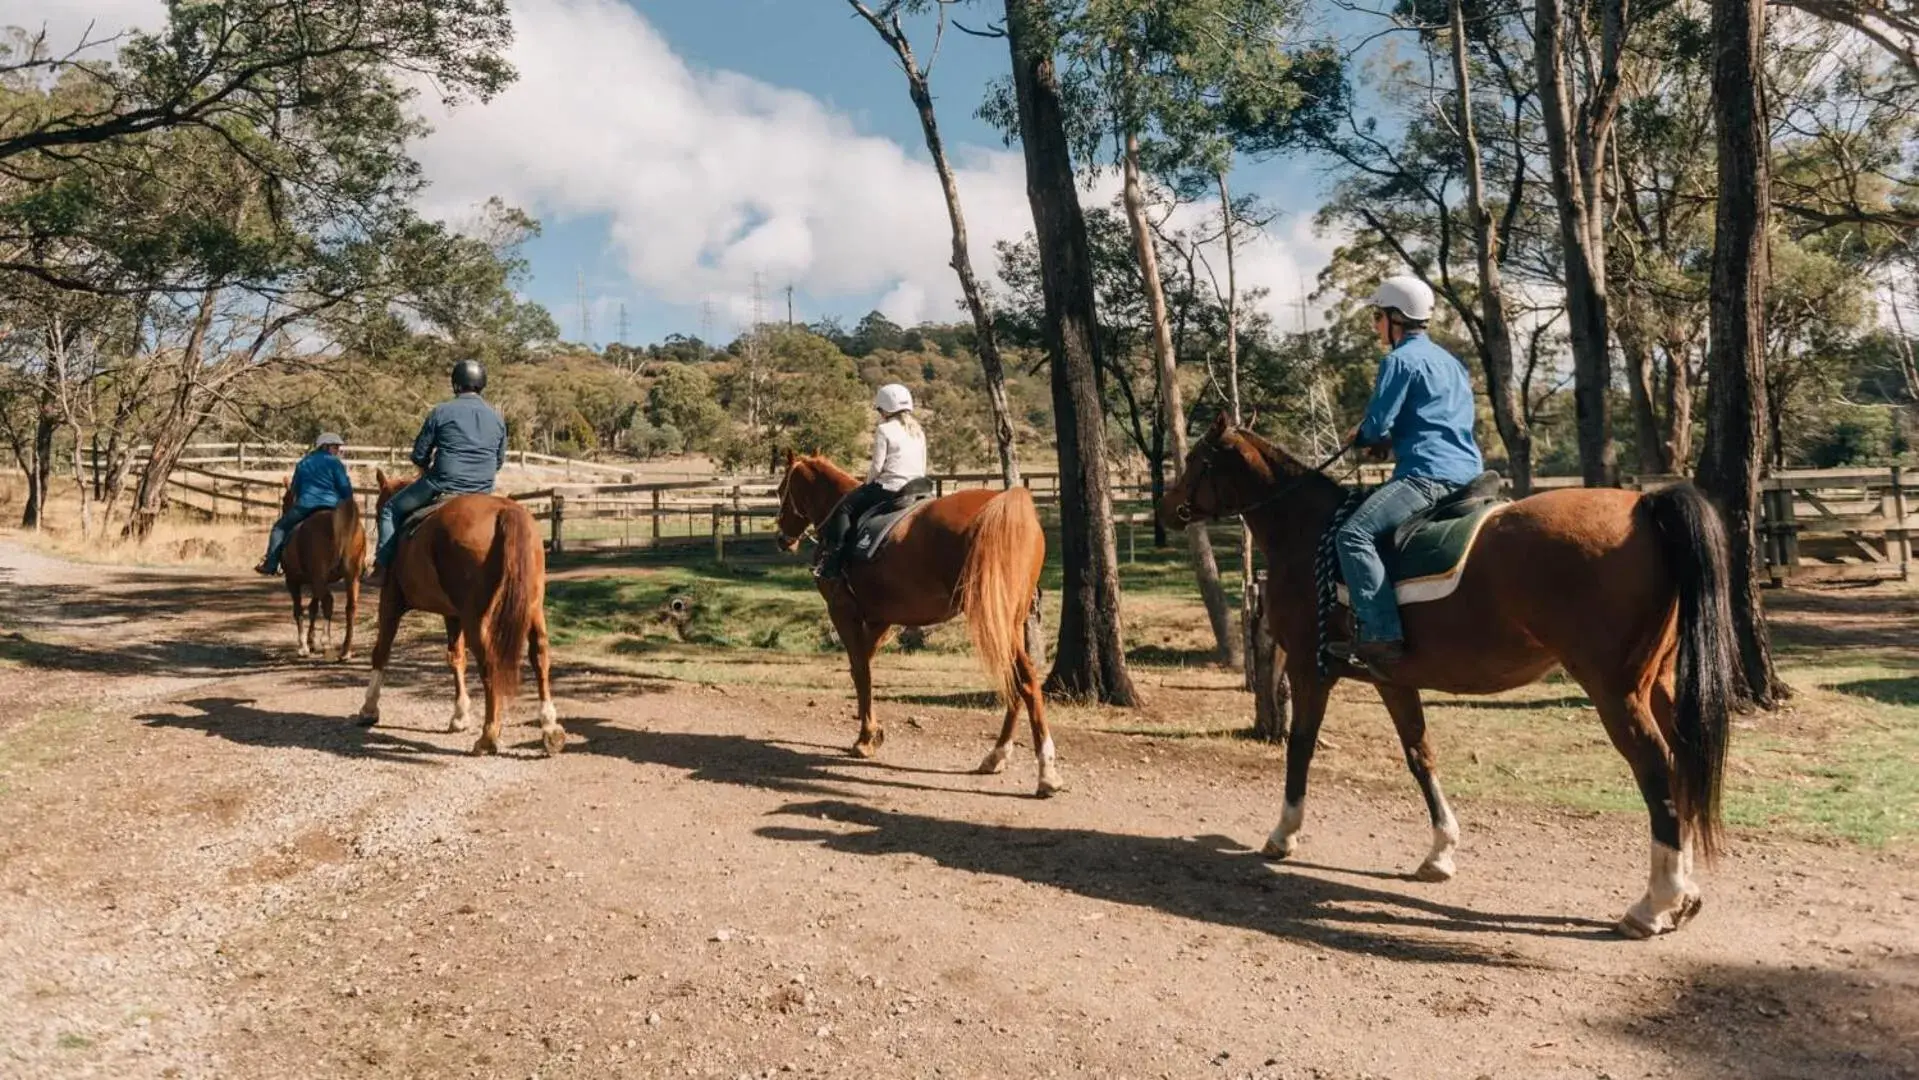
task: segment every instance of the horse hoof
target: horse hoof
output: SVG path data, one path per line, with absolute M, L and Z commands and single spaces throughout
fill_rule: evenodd
M 1277 861 L 1286 859 L 1292 856 L 1296 849 L 1296 843 L 1290 841 L 1283 843 L 1268 839 L 1261 848 L 1260 853 L 1261 857 L 1268 860 Z
M 1438 883 L 1449 881 L 1456 875 L 1456 868 L 1450 861 L 1442 862 L 1429 861 L 1424 863 L 1415 871 L 1413 876 L 1416 881 Z
M 337 658 L 337 662 L 344 663 L 352 661 L 355 655 L 350 651 L 342 651 Z
M 358 725 L 364 728 L 371 728 L 379 723 L 380 717 L 378 712 L 369 713 L 362 711 L 356 715 L 355 719 Z
M 1056 779 L 1042 778 L 1038 783 L 1036 790 L 1036 797 L 1043 799 L 1050 798 L 1055 795 L 1066 792 L 1068 788 L 1064 782 Z
M 876 756 L 878 749 L 878 742 L 869 743 L 862 741 L 854 744 L 850 749 L 851 756 L 863 759 L 870 759 Z
M 1642 940 L 1676 931 L 1697 915 L 1703 905 L 1703 899 L 1698 894 L 1687 894 L 1681 898 L 1679 906 L 1672 911 L 1663 913 L 1649 919 L 1638 912 L 1637 908 L 1628 911 L 1615 925 L 1615 931 L 1623 937 L 1633 940 Z
M 471 752 L 473 756 L 492 756 L 498 754 L 498 745 L 492 740 L 483 736 L 475 742 Z
M 561 755 L 566 741 L 566 731 L 557 727 L 543 732 L 543 744 L 546 755 L 550 757 Z
M 1004 771 L 1006 767 L 1006 756 L 997 752 L 993 752 L 988 755 L 975 770 L 976 774 L 985 775 L 995 775 Z

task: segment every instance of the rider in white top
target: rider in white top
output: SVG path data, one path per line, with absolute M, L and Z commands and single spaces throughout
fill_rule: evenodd
M 854 523 L 869 510 L 885 502 L 915 480 L 923 480 L 926 473 L 927 450 L 925 434 L 912 414 L 914 405 L 907 387 L 896 383 L 882 386 L 875 395 L 874 406 L 881 418 L 874 432 L 872 461 L 868 481 L 846 495 L 820 530 L 821 559 L 814 572 L 823 579 L 840 575 L 845 546 Z

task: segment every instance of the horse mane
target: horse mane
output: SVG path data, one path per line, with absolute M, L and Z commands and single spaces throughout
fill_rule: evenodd
M 1267 440 L 1249 428 L 1234 428 L 1229 430 L 1228 435 L 1245 443 L 1265 467 L 1269 475 L 1261 478 L 1266 483 L 1274 484 L 1292 479 L 1310 487 L 1316 481 L 1333 490 L 1340 488 L 1338 482 L 1281 447 Z
M 858 478 L 851 473 L 841 468 L 824 454 L 816 453 L 803 456 L 800 460 L 806 464 L 816 473 L 828 479 L 836 479 L 843 478 L 857 482 Z

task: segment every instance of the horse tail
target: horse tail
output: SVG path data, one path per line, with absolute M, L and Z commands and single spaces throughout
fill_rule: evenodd
M 358 577 L 364 557 L 365 539 L 357 500 L 350 498 L 335 504 L 331 512 L 332 551 L 335 561 L 334 570 L 347 578 Z
M 1673 770 L 1675 807 L 1683 827 L 1690 827 L 1699 856 L 1710 860 L 1721 845 L 1720 799 L 1732 714 L 1744 701 L 1743 674 L 1732 626 L 1729 542 L 1723 522 L 1714 505 L 1691 483 L 1680 483 L 1643 496 L 1641 503 L 1657 530 L 1661 547 L 1678 592 L 1678 649 L 1675 669 Z
M 1024 645 L 1024 621 L 1044 560 L 1044 536 L 1030 491 L 1024 487 L 1014 487 L 994 497 L 972 523 L 969 533 L 969 545 L 959 582 L 960 599 L 977 658 L 1007 708 L 1014 708 L 1019 689 L 1015 671 L 1016 658 Z
M 533 519 L 517 502 L 499 510 L 495 520 L 495 537 L 485 568 L 487 604 L 483 617 L 483 641 L 489 678 L 503 700 L 511 700 L 518 692 L 533 613 L 543 599 L 544 577 L 543 550 Z

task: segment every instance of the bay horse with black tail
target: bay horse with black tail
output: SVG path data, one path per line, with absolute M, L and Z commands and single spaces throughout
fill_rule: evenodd
M 550 688 L 550 651 L 543 604 L 545 577 L 544 550 L 533 517 L 519 502 L 493 495 L 467 494 L 447 499 L 400 542 L 383 582 L 371 681 L 358 718 L 365 727 L 379 723 L 382 681 L 402 614 L 415 609 L 444 617 L 449 664 L 455 676 L 455 708 L 448 730 L 458 732 L 469 727 L 470 706 L 465 669 L 469 653 L 479 661 L 486 700 L 484 727 L 472 750 L 476 754 L 497 754 L 504 713 L 519 690 L 522 663 L 529 655 L 537 678 L 543 746 L 548 756 L 561 753 L 567 735 L 559 723 Z M 407 480 L 378 474 L 381 506 L 407 484 Z
M 1302 825 L 1308 773 L 1330 689 L 1341 676 L 1375 682 L 1430 810 L 1433 846 L 1414 876 L 1439 882 L 1454 876 L 1458 825 L 1438 783 L 1419 690 L 1475 695 L 1526 686 L 1560 666 L 1586 691 L 1615 747 L 1627 759 L 1651 817 L 1651 866 L 1648 890 L 1615 925 L 1621 934 L 1639 939 L 1677 929 L 1698 912 L 1702 893 L 1692 878 L 1694 853 L 1709 859 L 1721 845 L 1719 806 L 1731 719 L 1744 698 L 1730 616 L 1727 540 L 1721 519 L 1706 497 L 1687 483 L 1648 493 L 1588 488 L 1544 492 L 1510 504 L 1485 521 L 1452 595 L 1403 608 L 1408 654 L 1379 681 L 1366 671 L 1336 666 L 1328 676 L 1319 673 L 1315 557 L 1320 538 L 1347 493 L 1334 481 L 1222 417 L 1195 446 L 1161 504 L 1161 515 L 1175 523 L 1242 516 L 1258 540 L 1269 566 L 1268 622 L 1285 656 L 1296 711 L 1286 748 L 1285 806 L 1263 854 L 1278 859 L 1294 854 Z
M 324 617 L 328 647 L 332 643 L 333 601 L 331 582 L 344 581 L 346 626 L 337 660 L 351 660 L 361 576 L 366 564 L 368 544 L 357 502 L 347 498 L 328 510 L 315 512 L 299 523 L 289 537 L 282 558 L 282 572 L 292 600 L 299 657 L 305 658 L 321 650 L 317 642 L 317 624 Z M 293 493 L 290 486 L 283 497 L 282 513 L 290 508 Z M 303 628 L 303 590 L 311 594 Z
M 1045 555 L 1044 535 L 1029 490 L 1017 486 L 1009 490 L 969 489 L 925 502 L 897 524 L 882 550 L 867 562 L 848 561 L 842 578 L 818 582 L 834 626 L 846 649 L 857 696 L 860 731 L 851 753 L 864 758 L 876 755 L 886 736 L 872 708 L 871 659 L 894 626 L 930 626 L 964 613 L 978 661 L 996 689 L 1005 711 L 999 739 L 976 771 L 991 774 L 1004 770 L 1021 705 L 1027 710 L 1039 769 L 1037 794 L 1044 798 L 1064 789 L 1056 765 L 1054 744 L 1045 720 L 1036 665 L 1026 649 L 1023 627 L 1037 589 Z M 807 531 L 824 523 L 838 504 L 860 482 L 821 455 L 797 456 L 790 452 L 779 489 L 778 541 L 783 551 L 794 551 Z

